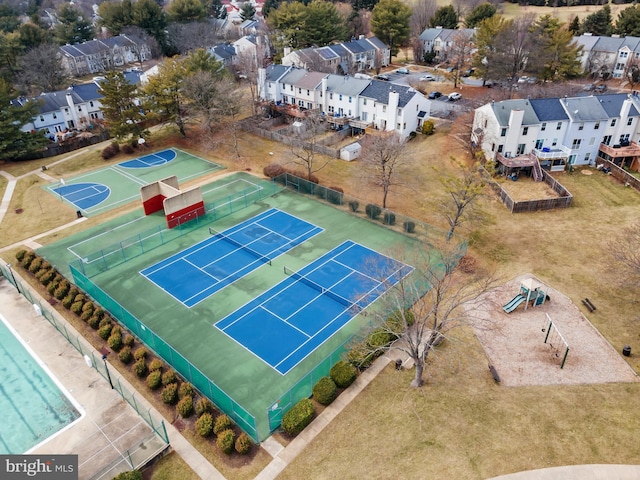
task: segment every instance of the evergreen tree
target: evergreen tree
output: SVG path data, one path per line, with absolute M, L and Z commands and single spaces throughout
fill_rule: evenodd
M 497 11 L 496 7 L 492 4 L 488 3 L 483 3 L 474 8 L 465 18 L 465 25 L 469 28 L 474 28 L 482 21 L 495 15 Z
M 56 39 L 60 45 L 80 43 L 84 41 L 92 40 L 95 35 L 91 22 L 86 20 L 80 11 L 72 7 L 71 4 L 64 4 L 57 13 L 57 17 L 59 22 L 54 29 Z
M 141 28 L 157 41 L 166 55 L 170 49 L 166 36 L 166 28 L 168 23 L 166 14 L 158 4 L 153 0 L 138 0 L 133 4 L 132 11 L 132 17 L 133 25 Z
M 578 15 L 574 16 L 570 23 L 567 30 L 571 31 L 574 36 L 577 36 L 581 34 L 581 30 L 579 17 L 577 16 Z
M 207 13 L 210 17 L 219 19 L 223 19 L 227 17 L 227 11 L 225 7 L 220 0 L 210 0 L 207 4 Z M 263 8 L 263 14 L 264 12 L 264 6 Z
M 144 89 L 145 101 L 145 110 L 157 118 L 174 123 L 183 137 L 186 137 L 184 110 L 183 104 L 185 100 L 182 91 L 183 81 L 187 74 L 183 62 L 173 59 L 167 59 L 159 68 L 158 73 L 150 78 Z
M 187 23 L 201 21 L 206 19 L 208 10 L 206 5 L 200 0 L 173 0 L 167 9 L 167 12 L 171 21 L 179 23 Z
M 371 17 L 371 30 L 379 39 L 390 47 L 392 57 L 397 54 L 399 47 L 407 43 L 410 37 L 410 30 L 409 21 L 412 11 L 406 4 L 398 0 L 381 0 L 373 9 Z
M 640 37 L 640 6 L 635 5 L 626 8 L 619 13 L 614 32 L 624 37 L 631 36 Z
M 204 49 L 200 48 L 192 52 L 184 59 L 183 64 L 186 74 L 191 75 L 200 72 L 208 72 L 215 78 L 222 78 L 227 74 L 227 70 L 224 69 L 224 65 L 220 62 L 216 60 L 214 56 Z
M 346 32 L 346 28 L 344 19 L 337 9 L 334 4 L 323 0 L 313 0 L 306 8 L 307 17 L 305 22 L 304 29 L 306 35 L 305 44 L 311 46 L 322 46 L 327 45 L 335 41 L 341 41 L 345 40 Z
M 139 106 L 135 104 L 137 96 L 136 91 L 136 86 L 129 83 L 121 72 L 110 71 L 106 73 L 104 80 L 100 82 L 100 86 L 98 92 L 104 97 L 101 99 L 102 109 L 106 124 L 111 134 L 119 139 L 125 139 L 129 137 L 135 138 L 145 133 L 140 124 L 144 117 Z
M 579 76 L 582 70 L 580 59 L 582 47 L 573 44 L 573 32 L 562 26 L 559 20 L 547 14 L 539 18 L 532 27 L 530 33 L 533 38 L 533 43 L 536 47 L 536 55 L 530 56 L 527 65 L 527 71 L 539 75 L 546 80 L 558 81 Z
M 32 23 L 25 23 L 20 26 L 19 31 L 19 40 L 21 45 L 26 49 L 37 47 L 45 43 L 49 40 L 49 33 L 39 26 Z
M 590 33 L 595 36 L 610 36 L 613 31 L 611 12 L 611 7 L 607 4 L 599 10 L 587 16 L 583 21 L 581 25 L 581 31 L 584 33 Z
M 284 46 L 288 46 L 295 50 L 305 46 L 306 36 L 301 26 L 305 25 L 306 17 L 306 7 L 300 2 L 294 1 L 289 3 L 283 3 L 276 9 L 270 12 L 267 23 L 272 29 L 278 32 L 278 38 L 283 40 Z
M 378 0 L 352 0 L 352 6 L 354 10 L 354 11 L 358 11 L 363 10 L 373 11 L 374 7 L 378 4 Z
M 15 8 L 3 2 L 0 6 L 0 32 L 8 33 L 13 32 L 18 29 L 20 25 L 19 12 Z
M 270 12 L 278 8 L 280 4 L 280 0 L 266 0 L 264 4 L 263 5 L 262 12 L 263 16 L 265 19 L 269 16 Z
M 245 21 L 246 20 L 252 20 L 254 19 L 256 14 L 256 10 L 254 6 L 249 2 L 245 2 L 242 6 L 241 8 L 240 15 L 241 20 Z
M 439 27 L 451 29 L 456 29 L 458 26 L 458 15 L 453 5 L 448 5 L 440 8 L 436 11 L 434 15 L 430 20 L 430 25 L 432 28 Z
M 121 1 L 108 1 L 100 4 L 98 10 L 100 19 L 99 21 L 99 25 L 105 27 L 113 35 L 119 35 L 123 29 L 134 24 L 132 12 L 133 9 L 132 0 L 123 0 Z
M 31 122 L 34 116 L 38 114 L 39 106 L 36 101 L 29 101 L 22 105 L 11 104 L 11 100 L 14 93 L 8 83 L 0 78 L 0 159 L 7 160 L 16 160 L 28 154 L 38 150 L 48 142 L 43 132 L 23 132 L 20 128 Z

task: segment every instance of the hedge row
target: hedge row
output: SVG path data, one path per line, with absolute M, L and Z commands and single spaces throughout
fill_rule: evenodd
M 49 293 L 62 302 L 63 306 L 89 325 L 103 339 L 114 352 L 118 352 L 118 358 L 125 366 L 132 363 L 131 370 L 153 391 L 162 388 L 160 395 L 163 402 L 168 405 L 175 405 L 176 413 L 183 418 L 188 418 L 195 412 L 199 417 L 195 425 L 196 431 L 205 437 L 215 432 L 217 438 L 216 443 L 223 453 L 231 454 L 234 450 L 241 454 L 249 453 L 253 445 L 252 439 L 243 432 L 236 436 L 236 426 L 227 415 L 218 415 L 213 422 L 214 407 L 211 401 L 201 395 L 196 402 L 197 392 L 189 382 L 181 381 L 174 370 L 167 367 L 161 359 L 153 358 L 147 363 L 150 356 L 146 347 L 140 346 L 134 350 L 135 340 L 133 336 L 123 332 L 122 327 L 99 306 L 90 300 L 87 296 L 74 286 L 41 257 L 32 251 L 22 250 L 15 254 L 19 264 L 41 281 Z

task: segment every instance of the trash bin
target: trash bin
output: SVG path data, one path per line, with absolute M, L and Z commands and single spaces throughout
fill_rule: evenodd
M 625 345 L 622 350 L 622 354 L 625 356 L 630 357 L 631 355 L 631 346 L 627 345 Z
M 82 212 L 79 210 L 76 211 L 77 218 L 82 218 L 83 216 Z
M 397 359 L 395 363 L 395 366 L 396 370 L 401 370 L 402 368 L 402 361 L 401 359 Z

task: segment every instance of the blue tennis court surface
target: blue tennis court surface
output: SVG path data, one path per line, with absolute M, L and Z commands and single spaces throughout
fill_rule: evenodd
M 412 271 L 412 267 L 351 241 L 347 241 L 296 273 L 291 272 L 285 280 L 215 324 L 215 326 L 261 359 L 280 373 L 284 375 L 393 285 Z
M 125 168 L 147 168 L 165 164 L 175 159 L 177 156 L 176 151 L 169 149 L 163 151 L 157 152 L 128 161 L 119 163 L 118 166 Z
M 211 237 L 150 267 L 144 269 L 140 273 L 184 305 L 190 308 L 242 277 L 261 266 L 321 232 L 321 228 L 277 209 L 273 208 L 223 232 L 213 232 Z
M 110 188 L 103 184 L 95 183 L 74 183 L 76 184 L 64 185 L 60 184 L 60 186 L 53 188 L 53 192 L 69 201 L 80 209 L 84 210 L 89 208 L 102 202 L 108 198 L 111 192 Z

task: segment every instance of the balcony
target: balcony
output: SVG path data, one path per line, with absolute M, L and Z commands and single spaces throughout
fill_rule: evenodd
M 289 104 L 272 104 L 272 108 L 278 112 L 292 117 L 301 118 L 306 118 L 308 110 L 303 108 L 298 107 L 297 105 Z
M 343 126 L 348 124 L 352 119 L 352 117 L 328 114 L 329 115 L 324 115 L 324 117 L 328 122 L 333 124 L 337 126 Z
M 373 123 L 368 121 L 364 121 L 362 120 L 358 117 L 359 118 L 351 119 L 349 123 L 351 127 L 360 129 L 365 130 L 373 125 Z
M 603 144 L 600 144 L 599 149 L 599 156 L 602 153 L 612 158 L 612 159 L 624 157 L 636 157 L 640 156 L 640 146 L 635 142 L 631 141 L 628 145 L 617 145 L 611 146 Z
M 563 146 L 551 148 L 533 149 L 533 154 L 540 160 L 566 159 L 571 155 L 571 149 L 567 147 L 562 145 Z

